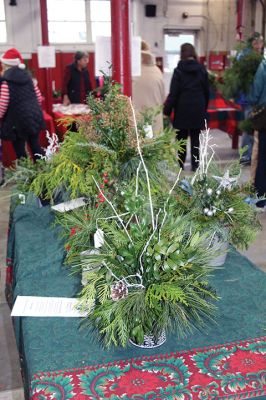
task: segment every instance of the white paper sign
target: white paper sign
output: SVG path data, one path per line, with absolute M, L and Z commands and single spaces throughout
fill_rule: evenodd
M 96 37 L 95 48 L 95 75 L 98 76 L 102 76 L 103 72 L 108 75 L 109 75 L 109 68 L 112 62 L 111 45 L 111 37 L 98 36 Z
M 75 308 L 78 304 L 78 299 L 74 298 L 47 297 L 29 296 L 17 296 L 16 300 L 11 313 L 11 316 L 16 317 L 14 316 L 43 317 L 81 317 L 85 316 L 85 313 L 82 313 Z
M 56 64 L 55 51 L 55 47 L 53 46 L 38 46 L 38 64 L 39 68 L 55 68 Z
M 110 37 L 97 36 L 95 44 L 95 76 L 102 76 L 103 72 L 109 76 L 109 67 L 112 63 L 111 41 Z M 141 76 L 141 37 L 133 37 L 131 43 L 131 70 L 132 76 Z
M 141 74 L 141 37 L 137 37 L 137 36 L 132 38 L 131 49 L 131 70 L 132 76 L 140 76 Z
M 85 205 L 85 202 L 84 197 L 80 197 L 80 198 L 75 199 L 65 202 L 59 204 L 51 207 L 51 209 L 52 209 L 59 212 L 64 212 L 72 210 L 80 207 Z

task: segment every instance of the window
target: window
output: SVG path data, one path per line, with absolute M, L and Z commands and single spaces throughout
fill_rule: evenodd
M 84 0 L 47 0 L 48 20 L 49 39 L 50 43 L 77 43 L 79 44 L 94 43 L 97 36 L 111 36 L 111 23 L 110 0 L 92 0 L 88 1 Z
M 47 0 L 48 19 L 49 41 L 52 43 L 87 43 L 86 13 L 85 6 L 85 0 Z
M 6 43 L 7 41 L 6 23 L 5 17 L 5 13 L 4 0 L 0 0 L 0 43 Z
M 111 20 L 110 1 L 102 0 L 90 0 L 90 10 L 91 30 L 92 42 L 95 42 L 97 36 L 111 36 Z
M 180 58 L 180 48 L 183 43 L 189 43 L 193 45 L 195 45 L 195 35 L 196 34 L 187 32 L 189 33 L 182 32 L 184 33 L 174 32 L 166 32 L 165 30 L 164 35 L 165 58 L 165 67 L 164 71 L 167 72 L 172 72 L 175 67 L 176 67 L 178 62 Z

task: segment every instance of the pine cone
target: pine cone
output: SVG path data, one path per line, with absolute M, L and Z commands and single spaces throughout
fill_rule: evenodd
M 116 284 L 112 285 L 111 286 L 111 297 L 113 301 L 117 301 L 124 298 L 128 295 L 128 289 L 126 285 L 123 281 L 118 281 Z

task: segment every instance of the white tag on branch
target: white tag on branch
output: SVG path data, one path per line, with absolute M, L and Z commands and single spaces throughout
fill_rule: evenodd
M 80 207 L 85 205 L 85 199 L 84 197 L 80 197 L 80 198 L 75 199 L 58 204 L 51 207 L 54 210 L 60 212 L 64 212 L 72 210 Z
M 90 250 L 86 250 L 81 252 L 80 255 L 83 256 L 87 256 L 95 254 L 99 254 L 99 250 L 96 250 L 92 249 Z
M 101 229 L 97 229 L 94 235 L 94 247 L 97 248 L 101 248 L 104 243 L 104 233 Z
M 153 137 L 153 132 L 152 125 L 149 125 L 147 124 L 143 126 L 143 128 L 145 132 L 145 137 L 149 139 L 152 139 Z
M 25 195 L 20 193 L 18 196 L 18 197 L 20 200 L 21 204 L 25 204 L 26 200 L 26 196 Z

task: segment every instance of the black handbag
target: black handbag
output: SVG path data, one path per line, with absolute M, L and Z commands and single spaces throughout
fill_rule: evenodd
M 250 112 L 248 116 L 248 118 L 251 122 L 254 129 L 257 130 L 265 129 L 266 131 L 266 106 L 255 106 Z

